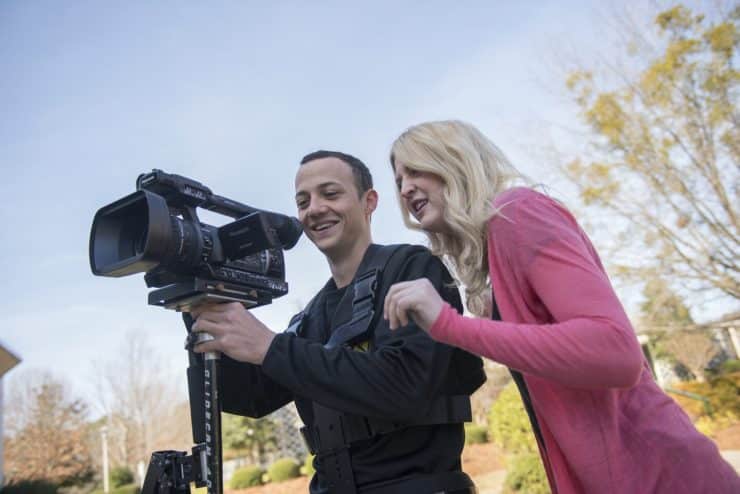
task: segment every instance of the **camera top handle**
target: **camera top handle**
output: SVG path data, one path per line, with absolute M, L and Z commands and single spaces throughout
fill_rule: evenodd
M 198 207 L 216 212 L 233 218 L 237 218 L 254 212 L 258 210 L 244 204 L 213 194 L 210 188 L 192 179 L 175 174 L 170 174 L 155 168 L 151 173 L 140 174 L 136 181 L 137 190 L 145 189 L 164 197 L 169 205 L 180 208 L 187 207 Z
M 302 228 L 299 222 L 294 218 L 277 213 L 260 210 L 241 203 L 215 194 L 206 186 L 195 180 L 175 174 L 170 174 L 154 168 L 152 172 L 139 175 L 136 182 L 137 190 L 145 189 L 164 197 L 168 205 L 186 211 L 190 208 L 198 207 L 234 218 L 240 218 L 255 212 L 261 212 L 266 218 L 274 229 L 283 249 L 290 249 L 298 242 Z

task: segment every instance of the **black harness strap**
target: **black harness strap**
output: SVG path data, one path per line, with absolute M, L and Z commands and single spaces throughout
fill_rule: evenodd
M 375 434 L 363 417 L 355 417 L 313 402 L 314 425 L 301 428 L 301 432 L 310 451 L 318 456 L 321 463 L 328 489 L 331 494 L 356 494 L 357 490 L 352 469 L 349 444 L 359 437 L 366 439 Z M 396 253 L 403 250 L 400 246 L 382 246 L 371 245 L 358 270 L 359 275 L 353 281 L 353 296 L 351 306 L 351 316 L 348 322 L 332 328 L 328 340 L 324 345 L 327 349 L 353 344 L 363 340 L 373 331 L 373 322 L 376 316 L 376 293 L 382 272 Z M 287 332 L 297 335 L 301 335 L 302 324 L 308 315 L 319 309 L 323 310 L 324 298 L 322 292 L 312 299 L 303 311 L 293 318 Z M 331 325 L 332 321 L 328 320 L 323 323 Z M 342 299 L 337 310 L 342 307 Z
M 356 279 L 353 285 L 354 293 L 352 304 L 352 316 L 350 321 L 341 325 L 333 330 L 328 342 L 324 346 L 329 349 L 345 344 L 351 344 L 359 339 L 368 332 L 375 315 L 375 295 L 379 276 L 387 261 L 391 257 L 385 258 L 376 254 L 374 258 L 379 258 L 383 265 L 379 268 L 373 267 Z
M 359 270 L 362 274 L 356 277 L 353 283 L 353 294 L 351 320 L 332 329 L 329 339 L 324 346 L 329 349 L 346 344 L 352 344 L 368 333 L 375 315 L 376 293 L 379 281 L 383 271 L 392 258 L 398 251 L 403 250 L 401 245 L 381 246 L 370 245 L 374 252 L 369 253 L 369 259 L 365 266 L 361 265 Z M 285 332 L 299 336 L 302 335 L 301 328 L 302 324 L 320 298 L 321 292 L 306 305 L 305 309 L 294 316 Z
M 310 444 L 306 426 L 300 429 L 311 453 L 315 455 L 320 453 L 319 460 L 321 461 L 326 478 L 327 486 L 330 494 L 353 494 L 357 493 L 348 445 L 344 441 L 345 430 L 344 413 L 322 406 L 314 401 L 313 406 L 315 424 L 311 429 L 313 433 L 312 437 L 315 447 Z
M 472 420 L 470 401 L 468 395 L 441 396 L 434 400 L 426 413 L 414 420 L 400 422 L 336 412 L 340 426 L 328 430 L 326 425 L 317 423 L 301 428 L 301 432 L 310 451 L 315 454 L 324 450 L 340 447 L 348 447 L 355 443 L 379 435 L 391 433 L 408 427 L 466 422 Z

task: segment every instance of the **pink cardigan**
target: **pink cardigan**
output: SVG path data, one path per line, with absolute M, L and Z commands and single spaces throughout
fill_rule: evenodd
M 610 283 L 596 251 L 571 214 L 563 206 L 544 195 L 527 188 L 513 188 L 499 195 L 493 204 L 504 214 L 494 216 L 489 223 L 488 253 L 492 287 L 503 321 L 464 317 L 446 305 L 430 330 L 433 338 L 489 358 L 523 373 L 545 444 L 540 449 L 553 492 L 559 494 L 656 494 L 740 493 L 740 478 L 720 456 L 715 445 L 696 430 L 682 409 L 655 384 L 630 323 Z

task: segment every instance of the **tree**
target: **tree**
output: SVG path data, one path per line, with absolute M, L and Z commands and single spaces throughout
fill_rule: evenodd
M 675 329 L 695 324 L 684 301 L 670 286 L 663 278 L 650 276 L 644 286 L 643 293 L 645 299 L 641 305 L 641 319 L 640 323 L 641 329 L 646 329 L 650 331 Z
M 125 466 L 135 472 L 138 461 L 147 464 L 153 451 L 178 449 L 185 450 L 192 446 L 189 410 L 183 394 L 176 387 L 177 382 L 184 382 L 184 378 L 178 379 L 162 369 L 161 360 L 153 349 L 148 345 L 144 336 L 135 332 L 127 335 L 116 360 L 99 367 L 95 374 L 99 400 L 98 405 L 106 418 L 98 425 L 107 425 L 110 460 L 112 465 Z
M 11 481 L 34 480 L 46 480 L 58 485 L 70 485 L 90 479 L 92 475 L 89 453 L 85 445 L 87 405 L 79 398 L 75 398 L 67 386 L 47 373 L 41 374 L 25 374 L 17 386 L 11 390 L 8 406 L 9 428 L 5 448 L 6 470 Z
M 661 350 L 671 355 L 679 362 L 685 366 L 694 376 L 697 381 L 701 382 L 705 382 L 705 370 L 707 365 L 717 354 L 719 349 L 712 339 L 703 332 L 697 331 L 681 331 L 668 334 L 660 340 L 659 345 Z
M 277 444 L 276 431 L 276 426 L 272 420 L 266 417 L 257 419 L 248 417 L 222 413 L 222 444 L 225 449 L 248 452 L 251 463 L 260 464 L 264 459 L 264 453 L 275 448 Z
M 704 382 L 706 367 L 720 351 L 720 347 L 710 336 L 711 324 L 696 325 L 690 315 L 688 308 L 680 296 L 674 292 L 666 282 L 659 277 L 649 279 L 645 286 L 644 292 L 645 300 L 641 306 L 642 312 L 639 331 L 649 334 L 651 354 L 658 358 L 665 358 L 684 367 L 700 382 Z
M 740 5 L 729 12 L 719 13 L 711 23 L 705 15 L 678 6 L 658 14 L 654 22 L 658 47 L 647 41 L 648 36 L 634 37 L 629 45 L 630 55 L 640 68 L 634 75 L 622 67 L 611 70 L 618 80 L 614 87 L 604 88 L 600 77 L 592 70 L 576 70 L 571 73 L 567 84 L 591 133 L 592 154 L 587 158 L 575 158 L 565 168 L 566 174 L 576 185 L 584 202 L 600 211 L 616 214 L 622 220 L 609 223 L 616 238 L 639 244 L 639 259 L 623 259 L 615 265 L 618 274 L 633 279 L 644 279 L 647 272 L 694 290 L 712 290 L 736 300 L 740 297 L 740 221 L 738 211 L 740 200 L 740 113 L 737 108 L 740 73 L 735 67 L 740 39 Z M 624 243 L 612 242 L 621 248 Z

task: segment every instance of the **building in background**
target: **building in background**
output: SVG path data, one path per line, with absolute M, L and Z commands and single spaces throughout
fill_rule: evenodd
M 3 459 L 4 455 L 3 450 L 3 412 L 4 408 L 3 401 L 3 376 L 20 362 L 20 358 L 18 357 L 9 350 L 0 342 L 0 488 L 4 485 L 3 466 Z
M 740 361 L 740 312 L 733 312 L 711 322 L 702 324 L 694 324 L 674 327 L 642 328 L 638 329 L 638 339 L 640 343 L 658 384 L 663 388 L 667 388 L 682 380 L 698 378 L 696 374 L 718 369 L 727 361 Z M 684 340 L 682 348 L 675 346 L 668 351 L 656 352 L 655 341 L 663 341 L 662 347 L 673 338 L 680 338 L 692 333 L 704 335 L 711 346 L 690 346 L 695 342 Z M 695 364 L 690 370 L 695 376 L 685 374 L 687 368 L 685 360 L 690 358 L 697 359 L 702 368 L 697 369 Z

